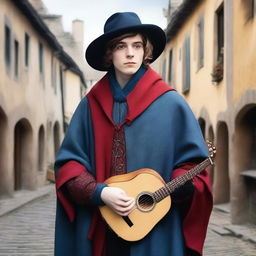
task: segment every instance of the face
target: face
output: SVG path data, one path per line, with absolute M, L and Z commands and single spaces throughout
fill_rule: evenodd
M 125 38 L 118 42 L 114 49 L 113 48 L 112 57 L 112 62 L 114 66 L 116 75 L 117 77 L 120 76 L 130 77 L 137 72 L 140 67 L 142 64 L 144 56 L 144 51 L 143 42 L 142 38 L 140 34 L 137 34 L 137 35 L 133 37 L 129 37 Z

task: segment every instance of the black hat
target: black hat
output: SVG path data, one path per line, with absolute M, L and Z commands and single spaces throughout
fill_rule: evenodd
M 166 37 L 164 31 L 159 27 L 155 25 L 151 24 L 142 24 L 137 14 L 132 12 L 124 12 L 120 13 L 116 13 L 109 17 L 106 22 L 104 28 L 104 34 L 99 37 L 92 42 L 88 47 L 85 55 L 86 59 L 90 66 L 97 70 L 102 71 L 107 71 L 110 69 L 103 66 L 103 58 L 105 54 L 107 42 L 125 33 L 134 32 L 140 32 L 146 35 L 150 41 L 153 46 L 152 62 L 158 58 L 164 50 L 166 42 Z

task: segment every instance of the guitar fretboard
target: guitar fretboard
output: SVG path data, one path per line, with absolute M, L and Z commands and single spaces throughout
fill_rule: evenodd
M 202 162 L 191 169 L 184 174 L 167 183 L 165 186 L 159 189 L 153 193 L 153 197 L 156 202 L 158 202 L 160 201 L 171 194 L 173 191 L 184 184 L 189 180 L 190 180 L 202 171 L 208 166 L 213 164 L 212 159 L 209 157 Z

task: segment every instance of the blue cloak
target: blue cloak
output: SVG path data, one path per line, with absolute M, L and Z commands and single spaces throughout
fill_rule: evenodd
M 92 241 L 89 239 L 96 239 L 96 243 L 103 243 L 99 239 L 100 235 L 95 238 L 88 238 L 96 206 L 101 204 L 99 197 L 105 177 L 101 172 L 109 173 L 108 169 L 111 152 L 104 148 L 104 141 L 109 144 L 113 136 L 108 130 L 115 126 L 109 111 L 112 111 L 113 104 L 107 74 L 80 103 L 74 114 L 55 163 L 57 194 L 58 195 L 56 221 L 55 246 L 55 256 L 85 256 L 96 255 L 93 251 Z M 174 169 L 180 164 L 208 157 L 207 149 L 198 123 L 189 107 L 182 97 L 175 90 L 164 89 L 156 96 L 152 97 L 145 97 L 144 90 L 150 93 L 150 87 L 154 88 L 151 94 L 156 95 L 157 87 L 161 88 L 163 81 L 150 68 L 129 96 L 131 100 L 128 99 L 128 112 L 126 122 L 122 124 L 125 132 L 127 167 L 127 171 L 131 172 L 143 168 L 148 168 L 156 170 L 166 182 L 170 181 Z M 185 256 L 185 247 L 189 246 L 188 241 L 184 236 L 184 229 L 178 206 L 174 206 L 144 239 L 131 243 L 131 256 Z M 91 205 L 83 206 L 73 205 L 61 192 L 61 187 L 69 179 L 80 174 L 73 168 L 62 170 L 62 166 L 69 161 L 77 162 L 93 175 L 99 184 L 94 194 Z M 204 222 L 204 238 L 210 213 L 207 209 L 197 213 L 206 216 L 206 228 Z M 143 103 L 149 98 L 148 104 Z M 143 89 L 146 80 L 147 84 Z M 200 253 L 201 248 L 197 249 Z

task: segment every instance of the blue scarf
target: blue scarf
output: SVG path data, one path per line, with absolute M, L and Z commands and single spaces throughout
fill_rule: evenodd
M 120 102 L 125 102 L 126 100 L 127 95 L 133 90 L 138 82 L 144 74 L 146 71 L 147 69 L 143 64 L 139 69 L 132 77 L 127 83 L 123 89 L 120 86 L 117 80 L 116 79 L 114 67 L 110 72 L 109 77 L 112 93 L 115 101 Z

